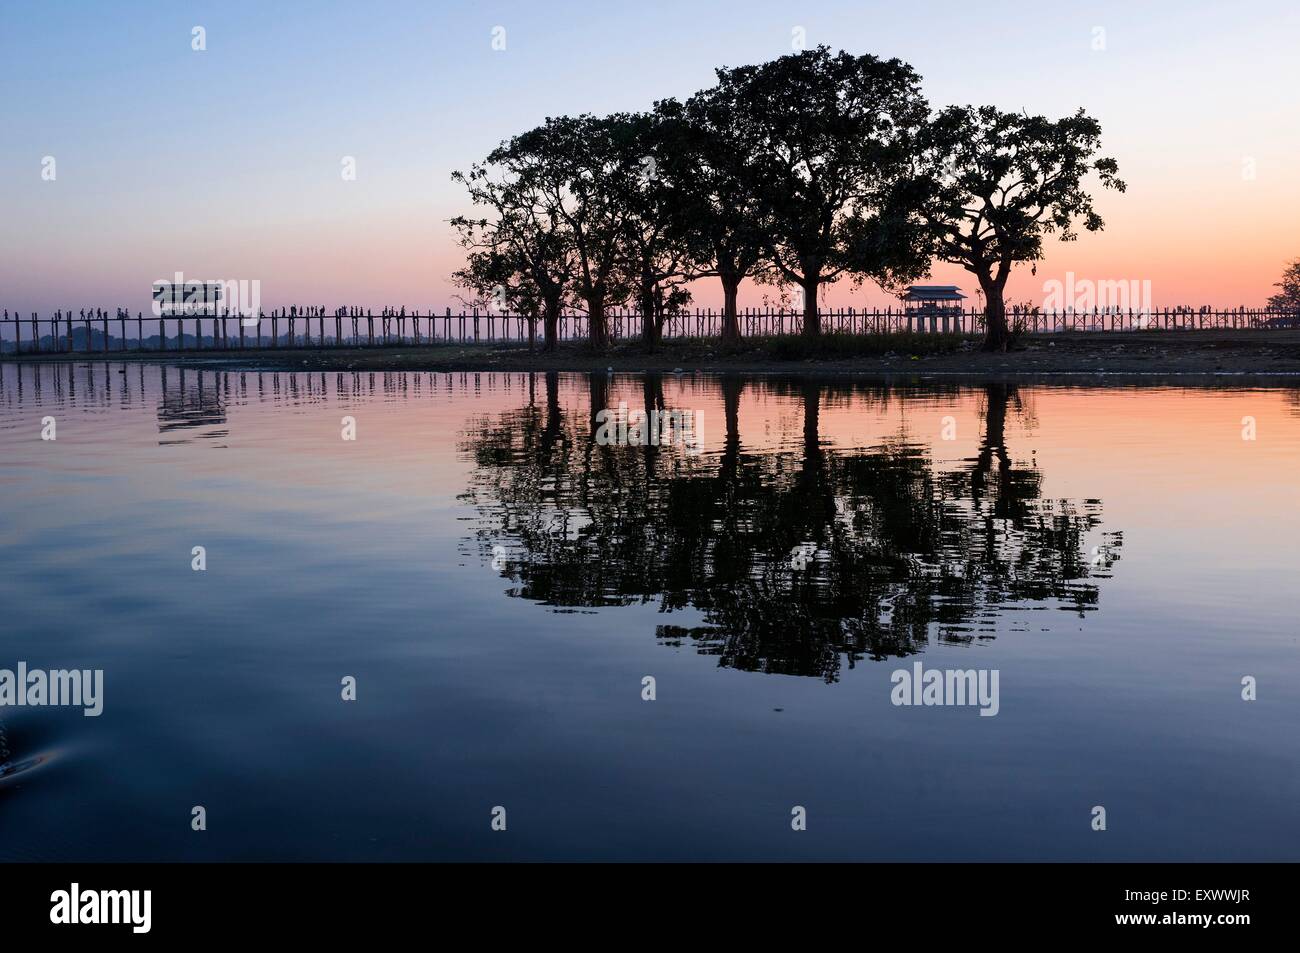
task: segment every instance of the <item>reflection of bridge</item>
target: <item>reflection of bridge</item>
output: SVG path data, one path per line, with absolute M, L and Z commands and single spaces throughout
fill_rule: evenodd
M 527 343 L 529 320 L 521 315 L 476 310 L 440 313 L 383 308 L 379 313 L 361 309 L 288 308 L 245 320 L 235 316 L 159 316 L 100 311 L 22 316 L 5 312 L 0 318 L 0 351 L 6 354 L 141 351 L 166 352 L 201 350 L 414 346 L 476 342 Z M 1148 311 L 1108 309 L 1060 311 L 1013 307 L 1007 309 L 1008 323 L 1027 332 L 1266 329 L 1300 326 L 1300 310 L 1188 307 Z M 915 327 L 916 308 L 882 309 L 826 309 L 818 312 L 824 332 L 855 334 L 904 333 L 911 331 L 943 332 L 942 320 L 925 328 Z M 802 332 L 803 312 L 777 308 L 745 308 L 738 315 L 743 336 L 781 336 Z M 697 309 L 677 312 L 664 317 L 663 337 L 712 337 L 721 335 L 723 316 L 719 309 Z M 639 311 L 612 308 L 607 315 L 611 339 L 637 339 L 642 327 Z M 977 333 L 984 327 L 984 312 L 978 308 L 935 311 L 950 318 L 950 333 Z M 578 341 L 588 337 L 587 316 L 571 312 L 559 318 L 558 338 Z
M 221 387 L 221 379 L 214 376 L 206 376 L 201 372 L 187 374 L 185 369 L 172 369 L 161 367 L 162 395 L 157 408 L 160 433 L 226 423 L 226 402 Z

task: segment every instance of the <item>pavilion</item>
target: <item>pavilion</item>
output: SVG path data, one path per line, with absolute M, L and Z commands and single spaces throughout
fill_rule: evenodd
M 951 330 L 961 333 L 964 329 L 964 307 L 962 303 L 966 298 L 958 286 L 913 285 L 900 297 L 905 305 L 909 331 L 913 330 L 913 319 L 917 320 L 915 331 L 925 331 L 927 317 L 931 334 L 938 332 L 941 318 L 943 334 Z

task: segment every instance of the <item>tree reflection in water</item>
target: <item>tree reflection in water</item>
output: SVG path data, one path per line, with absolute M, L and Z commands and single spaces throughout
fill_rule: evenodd
M 720 664 L 744 670 L 837 679 L 843 663 L 913 654 L 931 638 L 957 643 L 992 637 L 1005 613 L 1035 608 L 1088 612 L 1098 605 L 1097 579 L 1118 556 L 1121 534 L 1100 532 L 1101 502 L 1043 499 L 1041 470 L 1014 461 L 1005 443 L 1008 412 L 1024 409 L 1015 385 L 983 384 L 983 429 L 977 457 L 940 470 L 926 447 L 900 437 L 866 449 L 832 450 L 820 434 L 820 412 L 830 401 L 849 402 L 857 413 L 878 413 L 890 402 L 963 395 L 964 387 L 901 388 L 883 384 L 717 378 L 725 435 L 720 447 L 693 458 L 678 448 L 599 445 L 594 414 L 611 404 L 609 375 L 586 376 L 589 398 L 582 414 L 562 412 L 558 374 L 532 375 L 526 406 L 477 423 L 463 446 L 477 464 L 465 497 L 479 512 L 478 544 L 486 561 L 503 546 L 502 572 L 516 584 L 509 594 L 563 610 L 654 602 L 666 615 L 681 611 L 703 624 L 658 626 L 658 638 L 718 657 Z M 769 449 L 744 447 L 739 419 L 742 394 L 749 389 L 802 405 L 802 441 Z M 661 375 L 644 375 L 641 384 L 645 409 L 667 408 Z

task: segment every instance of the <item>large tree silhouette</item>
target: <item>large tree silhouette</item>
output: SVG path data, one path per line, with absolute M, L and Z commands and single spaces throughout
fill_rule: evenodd
M 804 334 L 819 335 L 818 293 L 821 286 L 846 274 L 873 279 L 887 288 L 923 276 L 930 262 L 898 189 L 911 160 L 914 138 L 929 112 L 914 69 L 899 60 L 837 53 L 821 46 L 759 65 L 717 70 L 718 86 L 702 94 L 717 123 L 726 122 L 735 146 L 750 158 L 744 169 L 744 182 L 757 201 L 766 253 L 779 276 L 803 290 Z
M 561 186 L 554 181 L 555 169 L 539 153 L 513 142 L 493 151 L 486 163 L 474 166 L 468 173 L 453 173 L 453 179 L 465 185 L 474 204 L 483 214 L 483 218 L 455 217 L 451 222 L 467 255 L 465 265 L 452 276 L 457 285 L 475 292 L 501 308 L 528 317 L 530 348 L 534 345 L 536 320 L 542 318 L 544 350 L 554 351 L 558 343 L 558 321 L 576 271 L 570 231 L 551 204 L 550 195 Z
M 1089 231 L 1099 231 L 1104 225 L 1084 182 L 1092 174 L 1102 187 L 1124 191 L 1115 159 L 1099 157 L 1101 126 L 1082 111 L 1058 120 L 1001 111 L 992 106 L 946 108 L 923 127 L 915 159 L 922 178 L 917 181 L 926 198 L 916 201 L 929 228 L 934 254 L 942 260 L 962 265 L 977 278 L 986 301 L 986 350 L 1005 351 L 1010 337 L 1005 308 L 1005 288 L 1015 263 L 1035 262 L 1042 256 L 1044 236 L 1051 234 L 1064 241 L 1076 239 L 1078 221 Z
M 1267 303 L 1269 308 L 1300 311 L 1300 258 L 1288 265 L 1282 274 L 1282 279 L 1273 286 L 1280 289 L 1278 293 L 1270 297 Z
M 695 94 L 684 105 L 671 99 L 656 104 L 656 112 L 661 116 L 664 146 L 660 170 L 674 200 L 693 277 L 718 277 L 723 289 L 721 336 L 725 343 L 740 341 L 739 290 L 742 280 L 762 276 L 771 280 L 765 254 L 767 243 L 761 199 L 752 182 L 753 154 L 733 136 L 731 116 L 725 97 L 715 88 Z

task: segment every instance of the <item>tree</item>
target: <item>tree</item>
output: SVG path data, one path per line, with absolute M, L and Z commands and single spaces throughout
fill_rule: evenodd
M 916 200 L 930 229 L 934 253 L 940 260 L 961 265 L 976 276 L 986 301 L 986 350 L 1005 351 L 1009 342 L 1004 293 L 1013 266 L 1020 262 L 1036 262 L 1041 257 L 1044 235 L 1054 234 L 1062 241 L 1075 240 L 1077 220 L 1089 231 L 1099 231 L 1104 225 L 1083 185 L 1085 177 L 1095 173 L 1103 187 L 1124 192 L 1115 159 L 1095 157 L 1100 145 L 1100 124 L 1080 110 L 1072 116 L 1053 121 L 1040 116 L 1003 112 L 991 106 L 945 108 L 926 124 L 916 154 L 925 198 Z
M 626 270 L 625 241 L 630 208 L 626 200 L 642 167 L 631 158 L 625 141 L 627 116 L 596 117 L 584 115 L 577 117 L 548 118 L 543 125 L 513 139 L 504 149 L 529 169 L 528 180 L 536 185 L 544 211 L 566 231 L 573 256 L 573 297 L 587 310 L 590 344 L 603 349 L 609 342 L 607 310 L 626 300 L 631 291 Z
M 671 109 L 657 109 L 649 113 L 617 115 L 609 118 L 607 128 L 612 143 L 622 156 L 614 165 L 619 171 L 636 167 L 636 176 L 614 175 L 608 181 L 609 188 L 624 190 L 614 198 L 624 206 L 623 266 L 629 288 L 633 290 L 641 313 L 643 342 L 653 349 L 660 339 L 666 314 L 688 303 L 691 294 L 683 285 L 692 275 L 689 217 L 692 210 L 683 203 L 687 195 L 680 187 L 680 180 L 669 181 L 662 172 L 685 136 Z
M 536 327 L 539 316 L 547 315 L 544 325 L 544 350 L 554 350 L 558 318 L 558 306 L 555 320 L 551 319 L 538 286 L 528 279 L 517 258 L 501 246 L 491 245 L 483 248 L 475 247 L 467 253 L 465 266 L 453 273 L 453 280 L 458 286 L 471 290 L 479 296 L 473 304 L 499 308 L 505 313 L 514 312 L 527 320 L 530 352 L 535 349 Z M 452 223 L 468 231 L 478 226 L 487 231 L 487 224 L 456 219 Z M 468 244 L 472 239 L 462 238 L 462 244 Z
M 1279 293 L 1270 297 L 1268 301 L 1268 308 L 1285 310 L 1300 311 L 1300 258 L 1289 265 L 1283 273 L 1282 280 L 1273 286 L 1280 289 Z
M 529 318 L 530 349 L 534 342 L 537 315 L 543 318 L 545 351 L 557 348 L 559 316 L 575 272 L 572 237 L 548 203 L 550 171 L 538 158 L 508 142 L 492 152 L 486 164 L 476 165 L 467 175 L 456 171 L 452 178 L 466 185 L 473 203 L 490 211 L 495 217 L 474 220 L 462 216 L 451 220 L 467 253 L 466 265 L 452 276 L 457 284 L 489 297 L 503 309 L 513 309 Z
M 723 285 L 722 341 L 732 343 L 739 342 L 738 289 L 746 277 L 768 276 L 761 204 L 750 182 L 751 155 L 732 137 L 730 116 L 725 99 L 715 88 L 695 94 L 684 104 L 669 99 L 655 105 L 658 113 L 665 117 L 662 137 L 669 146 L 659 167 L 662 176 L 668 180 L 686 233 L 684 240 L 693 268 L 693 277 L 717 277 Z
M 908 169 L 911 141 L 929 115 L 916 72 L 900 60 L 832 53 L 822 45 L 756 66 L 717 70 L 718 87 L 705 93 L 720 124 L 726 123 L 736 148 L 749 157 L 744 176 L 759 205 L 766 253 L 781 280 L 798 285 L 803 290 L 804 334 L 819 335 L 818 291 L 847 272 L 889 285 L 925 274 L 929 261 L 908 242 L 894 239 L 900 205 L 894 187 Z
M 626 300 L 631 291 L 626 266 L 627 223 L 632 210 L 627 199 L 639 169 L 626 142 L 628 118 L 622 115 L 603 118 L 587 116 L 548 118 L 541 126 L 506 141 L 469 175 L 455 175 L 467 184 L 475 202 L 493 209 L 498 218 L 477 223 L 468 247 L 498 256 L 485 271 L 514 267 L 523 287 L 531 282 L 550 321 L 565 303 L 584 306 L 588 316 L 590 343 L 601 349 L 608 343 L 607 309 Z M 458 220 L 465 244 L 464 220 Z

